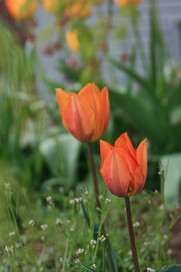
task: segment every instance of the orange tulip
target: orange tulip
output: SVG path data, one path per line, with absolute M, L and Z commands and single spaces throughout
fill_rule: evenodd
M 82 0 L 76 1 L 78 0 L 69 0 L 68 2 L 67 0 L 67 5 L 64 12 L 67 17 L 72 18 L 85 18 L 89 16 L 91 14 L 92 10 L 91 3 L 90 5 L 89 1 Z
M 56 13 L 59 8 L 60 4 L 60 0 L 42 0 L 42 4 L 44 9 L 51 13 Z
M 6 0 L 6 2 L 5 3 L 8 10 L 12 17 L 16 19 L 16 20 L 20 20 L 25 19 L 31 17 L 34 13 L 37 5 L 36 0 Z
M 115 141 L 114 147 L 105 141 L 100 140 L 100 148 L 102 160 L 102 165 L 101 163 L 100 171 L 107 186 L 111 193 L 119 197 L 127 197 L 132 195 L 140 191 L 143 187 L 145 183 L 147 172 L 147 153 L 146 138 L 141 142 L 136 150 L 134 148 L 127 134 L 128 133 L 124 133 Z
M 97 140 L 105 131 L 108 125 L 110 113 L 110 108 L 109 104 L 108 91 L 106 87 L 104 87 L 101 92 L 98 87 L 93 83 L 88 83 L 78 94 L 72 93 L 68 93 L 60 88 L 56 89 L 56 93 L 63 124 L 65 127 L 74 137 L 83 142 L 91 142 Z
M 135 5 L 140 3 L 142 1 L 140 0 L 115 0 L 116 3 L 121 6 Z

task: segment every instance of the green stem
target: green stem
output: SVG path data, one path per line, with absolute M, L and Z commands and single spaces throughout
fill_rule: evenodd
M 65 270 L 65 265 L 68 252 L 69 242 L 69 235 L 68 235 L 66 243 L 65 251 L 64 255 L 63 264 L 62 272 L 66 271 Z
M 131 213 L 130 202 L 129 197 L 125 197 L 126 212 L 127 216 L 127 220 L 129 232 L 130 241 L 132 253 L 133 260 L 135 271 L 136 272 L 140 272 L 140 267 L 139 265 L 137 253 L 135 241 L 134 234 L 133 226 L 132 221 L 132 217 Z
M 99 198 L 99 190 L 97 178 L 95 166 L 95 162 L 94 161 L 92 147 L 91 143 L 88 143 L 88 152 L 90 164 L 91 171 L 93 184 L 94 189 L 94 193 L 96 202 L 96 206 L 98 207 L 99 218 L 100 218 L 101 208 L 101 206 Z

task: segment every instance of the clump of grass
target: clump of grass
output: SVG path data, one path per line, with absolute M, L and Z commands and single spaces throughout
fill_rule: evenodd
M 66 196 L 62 188 L 59 194 L 60 202 L 57 201 L 57 192 L 55 192 L 56 202 L 54 198 L 54 191 L 46 192 L 41 199 L 40 195 L 34 197 L 34 203 L 30 206 L 27 191 L 24 196 L 27 200 L 23 204 L 19 204 L 13 191 L 12 185 L 5 184 L 3 193 L 6 201 L 6 207 L 8 214 L 8 222 L 1 229 L 1 242 L 0 271 L 6 272 L 7 271 L 60 271 L 64 272 L 73 271 L 112 271 L 107 269 L 107 254 L 108 240 L 110 241 L 115 254 L 119 270 L 124 272 L 133 271 L 133 267 L 128 234 L 124 204 L 124 199 L 119 199 L 107 193 L 103 193 L 99 197 L 102 209 L 100 224 L 98 219 L 98 215 L 95 208 L 93 193 L 86 188 L 76 193 L 72 191 Z M 135 232 L 141 271 L 146 271 L 146 267 L 158 268 L 164 265 L 169 265 L 174 262 L 169 245 L 170 233 L 172 227 L 179 217 L 176 209 L 172 211 L 172 216 L 170 217 L 170 212 L 166 209 L 158 192 L 154 193 L 148 193 L 144 191 L 138 196 L 131 198 L 134 228 Z M 104 222 L 104 231 L 102 231 L 102 226 Z

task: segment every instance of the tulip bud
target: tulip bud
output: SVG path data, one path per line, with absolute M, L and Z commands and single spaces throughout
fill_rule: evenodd
M 119 197 L 127 197 L 132 195 L 140 191 L 143 187 L 145 183 L 147 172 L 147 153 L 146 138 L 141 142 L 136 150 L 134 148 L 126 132 L 118 138 L 113 146 L 108 143 L 108 142 L 100 140 L 100 149 L 102 161 L 100 169 L 100 173 L 101 173 L 106 184 L 111 193 Z
M 6 6 L 9 12 L 14 19 L 19 20 L 25 19 L 31 17 L 34 13 L 37 5 L 36 0 L 6 0 Z

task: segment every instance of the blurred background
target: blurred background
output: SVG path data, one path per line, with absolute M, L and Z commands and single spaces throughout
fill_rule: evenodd
M 95 82 L 100 88 L 108 86 L 111 104 L 111 118 L 108 130 L 102 138 L 113 144 L 119 135 L 127 131 L 135 146 L 145 137 L 148 139 L 149 159 L 149 168 L 147 182 L 145 188 L 152 191 L 159 190 L 170 205 L 178 205 L 180 201 L 181 165 L 181 70 L 180 62 L 181 56 L 181 2 L 177 0 L 86 0 L 50 0 L 35 1 L 31 0 L 0 0 L 0 157 L 1 185 L 8 181 L 15 183 L 18 188 L 26 188 L 29 195 L 36 195 L 41 199 L 52 189 L 55 198 L 60 201 L 59 191 L 61 187 L 66 193 L 87 184 L 89 173 L 85 159 L 87 155 L 85 145 L 80 143 L 65 131 L 62 125 L 55 93 L 55 88 L 60 87 L 68 91 L 78 92 L 87 82 Z M 99 142 L 94 145 L 97 170 L 100 164 Z

